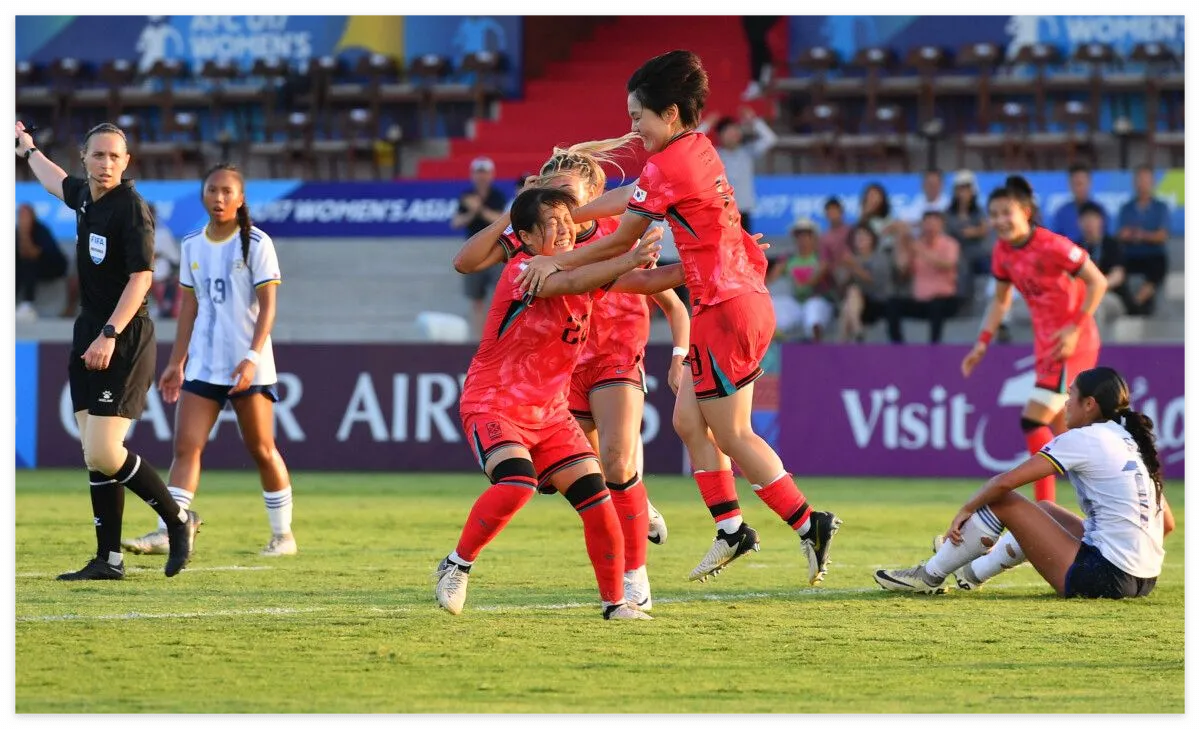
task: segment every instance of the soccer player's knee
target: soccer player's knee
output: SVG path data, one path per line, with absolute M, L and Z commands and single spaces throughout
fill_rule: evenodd
M 695 413 L 685 412 L 676 409 L 672 417 L 672 424 L 675 431 L 680 438 L 686 442 L 692 439 L 703 437 L 703 432 L 704 426 L 700 418 Z
M 583 476 L 578 479 L 564 492 L 564 496 L 572 506 L 578 510 L 590 502 L 598 501 L 597 496 L 608 492 L 603 476 L 597 473 L 591 473 Z
M 98 438 L 89 438 L 84 447 L 85 459 L 89 469 L 109 475 L 117 473 L 123 465 L 128 453 L 121 442 L 106 442 Z
M 269 465 L 274 461 L 277 451 L 274 442 L 269 440 L 247 442 L 247 448 L 249 453 L 257 465 L 262 466 Z
M 610 481 L 617 482 L 624 482 L 637 473 L 634 455 L 630 450 L 618 444 L 605 444 L 601 450 L 601 459 L 602 469 L 606 478 Z
M 493 468 L 489 478 L 492 484 L 514 477 L 522 477 L 536 481 L 537 473 L 531 460 L 522 458 L 509 458 L 499 463 Z
M 1021 430 L 1026 433 L 1031 432 L 1039 428 L 1046 426 L 1047 424 L 1022 416 L 1020 420 Z

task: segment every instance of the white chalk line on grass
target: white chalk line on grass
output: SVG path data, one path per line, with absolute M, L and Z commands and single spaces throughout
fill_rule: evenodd
M 185 572 L 210 572 L 233 571 L 260 571 L 273 569 L 273 567 L 265 565 L 251 566 L 227 565 L 225 566 L 206 566 L 185 568 Z M 16 578 L 39 578 L 56 577 L 58 573 L 39 572 L 17 573 Z M 161 572 L 161 568 L 126 566 L 126 574 L 138 573 Z
M 342 609 L 352 613 L 356 608 L 318 607 L 296 608 L 253 608 L 237 610 L 198 611 L 183 613 L 130 613 L 107 615 L 81 615 L 77 614 L 17 616 L 17 622 L 87 621 L 106 620 L 173 619 L 248 616 L 259 615 L 287 616 Z M 660 598 L 655 601 L 658 605 L 714 602 L 731 602 L 770 599 L 784 599 L 800 597 L 822 597 L 859 594 L 882 591 L 878 586 L 853 588 L 811 588 L 781 592 L 712 593 L 689 596 Z M 515 605 L 487 605 L 469 606 L 468 612 L 508 613 L 543 610 L 554 611 L 597 607 L 595 602 L 570 602 Z M 413 606 L 369 607 L 368 612 L 380 614 L 407 613 L 420 609 Z M 1026 588 L 1046 585 L 1040 581 L 1024 583 L 989 586 L 988 591 Z

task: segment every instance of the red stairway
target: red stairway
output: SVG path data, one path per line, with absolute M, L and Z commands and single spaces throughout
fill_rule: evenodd
M 649 57 L 674 49 L 689 49 L 699 54 L 710 77 L 710 94 L 704 113 L 735 114 L 744 103 L 739 99 L 749 79 L 748 51 L 739 16 L 671 16 L 667 17 L 622 17 L 599 28 L 592 38 L 577 42 L 567 60 L 550 65 L 542 78 L 526 80 L 523 100 L 502 101 L 497 119 L 476 121 L 474 139 L 452 139 L 448 158 L 420 160 L 418 177 L 422 179 L 465 179 L 470 160 L 482 154 L 495 160 L 498 178 L 509 180 L 526 171 L 536 172 L 555 145 L 620 136 L 630 130 L 626 107 L 625 85 L 631 73 Z M 621 162 L 627 177 L 636 176 L 644 160 L 644 149 L 635 141 L 636 154 Z M 755 105 L 760 114 L 767 112 L 762 101 Z

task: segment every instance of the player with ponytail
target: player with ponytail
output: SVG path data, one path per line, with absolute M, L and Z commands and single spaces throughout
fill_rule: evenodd
M 946 577 L 953 574 L 960 588 L 977 590 L 985 581 L 1028 560 L 1061 597 L 1118 598 L 1147 596 L 1154 588 L 1164 560 L 1163 539 L 1175 528 L 1174 519 L 1163 493 L 1162 473 L 1151 419 L 1131 409 L 1128 385 L 1119 373 L 1105 366 L 1079 372 L 1072 385 L 1064 409 L 1067 429 L 1021 465 L 990 480 L 955 516 L 948 531 L 936 544 L 936 554 L 927 562 L 907 570 L 879 570 L 874 577 L 880 586 L 890 591 L 932 593 L 942 592 Z M 1047 500 L 1035 504 L 1015 492 L 1016 488 L 1053 474 L 1067 475 L 1075 489 L 1084 518 Z
M 270 335 L 276 315 L 276 286 L 282 278 L 272 238 L 253 224 L 246 200 L 243 174 L 232 164 L 219 164 L 204 175 L 201 198 L 210 218 L 205 227 L 185 235 L 181 244 L 180 282 L 182 299 L 176 338 L 170 359 L 158 385 L 166 403 L 176 402 L 175 454 L 169 477 L 169 488 L 176 501 L 189 506 L 199 485 L 201 456 L 217 418 L 227 402 L 232 403 L 246 448 L 258 467 L 272 535 L 262 556 L 294 555 L 298 549 L 291 530 L 292 494 L 288 471 L 275 445 L 273 404 L 278 400 L 276 372 Z M 161 530 L 121 543 L 133 553 L 157 553 L 164 547 Z
M 1063 431 L 1062 416 L 1068 384 L 1081 372 L 1096 365 L 1101 344 L 1094 315 L 1107 289 L 1107 279 L 1083 249 L 1068 239 L 1036 225 L 1033 190 L 1022 176 L 1009 176 L 1004 186 L 993 191 L 988 198 L 988 214 L 999 238 L 993 250 L 992 271 L 997 283 L 976 344 L 962 362 L 962 374 L 967 378 L 982 359 L 1012 302 L 1012 290 L 1015 286 L 1028 303 L 1034 336 L 1036 382 L 1020 418 L 1029 453 L 1037 453 L 1058 433 Z M 1036 500 L 1055 500 L 1055 478 L 1050 475 L 1034 485 Z

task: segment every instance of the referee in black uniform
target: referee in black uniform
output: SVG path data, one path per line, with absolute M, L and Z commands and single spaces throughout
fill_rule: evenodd
M 133 419 L 141 417 L 155 372 L 156 350 L 153 322 L 149 319 L 146 298 L 152 283 L 154 223 L 146 204 L 131 182 L 121 180 L 130 160 L 124 132 L 110 123 L 100 124 L 87 133 L 81 155 L 87 179 L 70 176 L 38 150 L 21 122 L 16 123 L 16 155 L 26 160 L 42 187 L 77 212 L 77 268 L 82 300 L 82 310 L 75 322 L 72 349 L 68 366 L 70 391 L 89 477 L 97 543 L 97 556 L 79 571 L 59 575 L 60 580 L 123 579 L 125 574 L 120 543 L 125 486 L 149 504 L 167 522 L 170 547 L 164 573 L 171 578 L 187 564 L 200 520 L 196 513 L 180 508 L 153 467 L 123 446 Z

